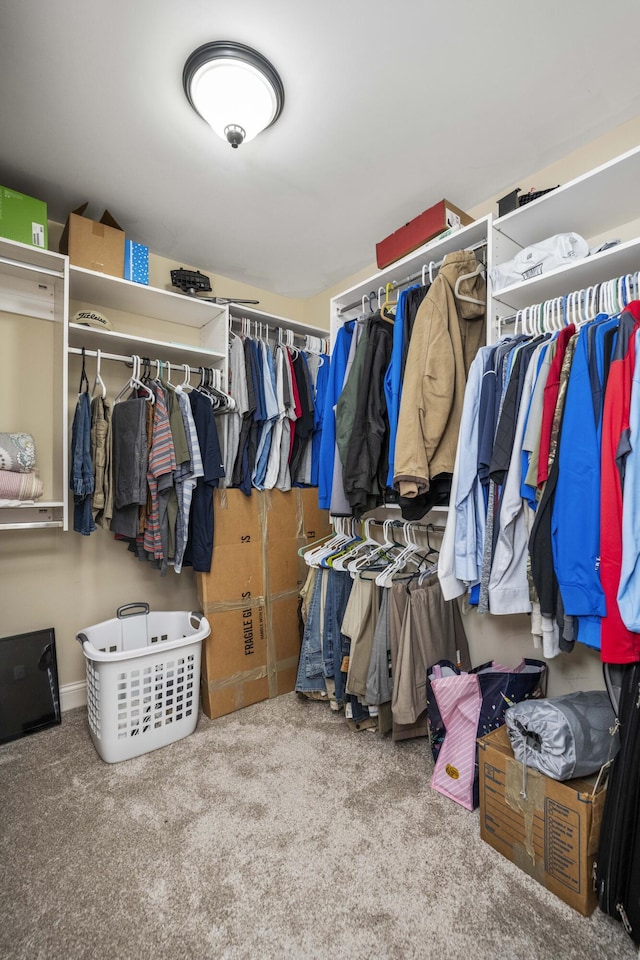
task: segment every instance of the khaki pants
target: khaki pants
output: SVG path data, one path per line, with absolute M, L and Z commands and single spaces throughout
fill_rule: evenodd
M 396 636 L 397 650 L 394 667 L 392 708 L 394 724 L 413 725 L 423 718 L 426 725 L 426 669 L 441 659 L 447 659 L 455 662 L 459 651 L 462 670 L 470 669 L 470 663 L 467 640 L 456 601 L 445 602 L 437 577 L 433 577 L 422 585 L 410 585 L 399 632 Z M 392 605 L 392 620 L 397 624 L 398 611 L 402 605 L 401 599 L 396 596 Z M 392 588 L 393 593 L 401 589 L 406 593 L 406 585 L 394 584 Z

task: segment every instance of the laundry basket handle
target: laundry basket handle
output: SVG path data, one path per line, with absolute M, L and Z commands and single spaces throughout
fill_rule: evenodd
M 133 602 L 122 606 L 117 609 L 117 618 L 121 619 L 125 619 L 128 617 L 139 615 L 145 615 L 149 614 L 150 608 L 149 604 L 145 602 Z

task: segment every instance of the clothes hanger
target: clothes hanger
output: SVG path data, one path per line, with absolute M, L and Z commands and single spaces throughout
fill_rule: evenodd
M 189 364 L 183 364 L 183 369 L 184 379 L 178 388 L 183 391 L 188 392 L 192 390 L 193 388 L 190 381 L 191 371 Z
M 402 572 L 410 564 L 415 564 L 419 570 L 430 556 L 438 555 L 438 551 L 432 546 L 429 536 L 430 523 L 425 528 L 427 540 L 427 553 L 424 552 L 424 547 L 419 544 L 415 538 L 415 531 L 419 528 L 413 523 L 405 520 L 403 528 L 406 546 L 396 559 L 391 563 L 387 570 L 383 570 L 376 578 L 376 583 L 381 587 L 390 586 L 396 574 Z M 413 530 L 414 536 L 410 536 Z
M 304 558 L 306 552 L 311 550 L 316 547 L 327 543 L 331 539 L 335 536 L 335 532 L 332 533 L 311 543 L 298 548 L 297 553 L 299 557 Z
M 101 390 L 101 394 L 103 401 L 106 397 L 106 386 L 101 376 L 101 352 L 99 348 L 96 349 L 96 374 L 92 390 L 92 398 L 98 386 Z
M 148 358 L 144 358 L 145 368 L 145 377 L 140 377 L 140 370 L 141 358 L 138 356 L 138 371 L 136 376 L 132 382 L 133 388 L 142 389 L 146 394 L 145 399 L 152 403 L 155 403 L 155 395 L 148 385 L 149 377 L 149 371 L 148 369 L 150 362 Z
M 417 542 L 411 537 L 411 531 L 415 529 L 413 524 L 404 521 L 403 530 L 406 544 L 397 557 L 377 576 L 375 581 L 378 586 L 385 587 L 390 586 L 395 574 L 404 570 L 409 562 L 421 562 L 423 558 L 421 554 L 417 556 L 421 548 Z
M 358 560 L 366 557 L 367 558 L 379 552 L 381 548 L 381 542 L 370 536 L 370 526 L 376 523 L 375 518 L 367 518 L 364 523 L 364 538 L 361 543 L 355 546 L 350 556 L 341 557 L 334 565 L 338 569 L 349 572 L 353 574 L 356 568 L 355 565 Z
M 86 372 L 86 356 L 85 347 L 83 346 L 81 350 L 82 362 L 81 374 L 78 391 L 78 397 L 80 397 L 84 391 L 89 395 L 89 381 Z
M 390 300 L 389 294 L 394 288 L 393 282 L 386 283 L 385 292 L 385 298 L 384 302 L 380 308 L 380 315 L 382 319 L 390 323 L 395 322 L 395 314 L 391 311 L 391 307 L 397 305 L 397 300 Z
M 237 334 L 232 328 L 234 318 L 229 311 L 228 320 L 228 329 L 229 335 L 231 339 L 242 340 L 242 337 Z
M 362 531 L 360 535 L 336 557 L 332 559 L 331 565 L 334 569 L 345 572 L 347 563 L 351 560 L 355 559 L 360 552 L 369 548 L 377 548 L 380 544 L 370 536 L 370 526 L 374 522 L 373 518 L 368 518 L 361 522 Z
M 313 549 L 305 551 L 303 558 L 306 564 L 310 566 L 319 567 L 321 560 L 330 555 L 342 546 L 349 538 L 344 529 L 344 522 L 346 518 L 335 518 L 335 522 L 336 531 L 333 537 L 323 545 Z
M 222 378 L 222 371 L 215 368 L 209 368 L 210 384 L 209 388 L 218 399 L 222 408 L 228 413 L 236 409 L 236 402 L 234 398 L 223 389 Z
M 437 268 L 437 264 L 433 261 L 428 262 L 430 263 L 422 265 L 421 276 L 421 285 L 426 286 L 427 271 L 430 286 L 434 281 L 434 272 Z
M 327 556 L 323 557 L 320 562 L 320 566 L 326 568 L 333 568 L 335 561 L 344 555 L 354 544 L 361 542 L 361 537 L 355 532 L 354 525 L 355 521 L 354 518 L 345 518 L 345 522 L 347 526 L 347 531 L 348 538 L 346 542 L 342 544 L 338 550 L 333 552 Z
M 142 390 L 146 395 L 144 399 L 151 403 L 155 403 L 155 396 L 149 387 L 140 379 L 141 359 L 138 355 L 132 355 L 132 375 L 127 383 L 123 387 L 115 399 L 114 403 L 119 402 L 127 390 Z
M 331 547 L 327 544 L 324 548 L 320 548 L 319 554 L 315 557 L 319 566 L 325 566 L 324 561 L 335 554 L 342 551 L 343 548 L 353 542 L 353 519 L 350 517 L 338 518 L 340 522 L 339 526 L 341 531 L 340 536 L 336 543 Z
M 199 366 L 200 382 L 196 387 L 195 390 L 208 399 L 212 406 L 215 406 L 214 398 L 208 390 L 208 374 L 206 368 Z
M 290 329 L 286 331 L 288 340 L 287 346 L 293 355 L 293 359 L 296 359 L 299 355 L 299 351 L 294 342 L 295 333 Z
M 480 262 L 478 262 L 477 268 L 473 271 L 467 274 L 462 275 L 457 278 L 454 290 L 454 294 L 457 299 L 466 302 L 478 305 L 485 305 L 486 301 L 462 295 L 459 292 L 460 283 L 466 280 L 471 279 L 484 273 L 484 265 Z
M 391 538 L 390 533 L 394 524 L 394 520 L 384 520 L 383 527 L 384 542 L 377 545 L 377 549 L 370 554 L 352 561 L 348 564 L 348 568 L 353 577 L 359 575 L 363 572 L 377 572 L 382 568 L 379 564 L 386 568 L 387 564 L 393 560 L 400 546 Z

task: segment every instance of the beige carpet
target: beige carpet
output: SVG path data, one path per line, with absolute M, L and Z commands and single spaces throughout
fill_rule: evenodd
M 392 743 L 368 732 L 354 733 L 322 703 L 303 702 L 291 694 L 213 722 L 201 717 L 195 734 L 165 749 L 118 765 L 103 764 L 89 739 L 84 709 L 67 713 L 61 726 L 0 747 L 0 798 L 2 822 L 0 956 L 7 959 L 154 958 L 165 960 L 320 958 L 328 960 L 410 960 L 414 958 L 507 960 L 615 960 L 637 956 L 621 926 L 598 912 L 585 920 L 481 841 L 478 819 L 428 788 L 429 764 L 425 742 Z

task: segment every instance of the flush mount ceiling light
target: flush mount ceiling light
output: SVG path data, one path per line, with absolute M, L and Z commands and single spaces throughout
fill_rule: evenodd
M 188 57 L 183 70 L 183 84 L 186 96 L 194 110 L 204 119 L 221 138 L 227 140 L 233 148 L 251 140 L 263 130 L 275 122 L 282 111 L 284 100 L 284 88 L 278 73 L 269 61 L 253 48 L 231 41 L 219 41 L 203 44 Z

